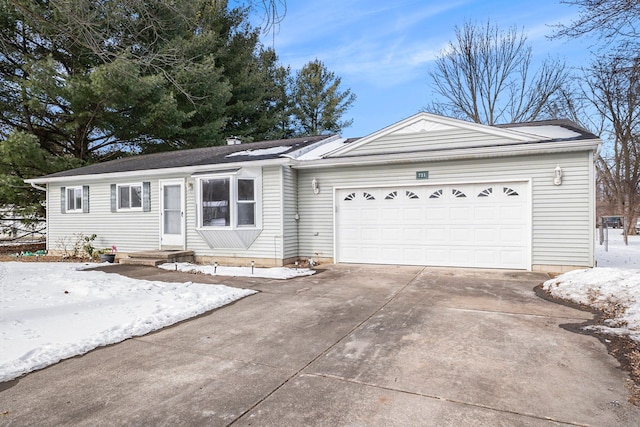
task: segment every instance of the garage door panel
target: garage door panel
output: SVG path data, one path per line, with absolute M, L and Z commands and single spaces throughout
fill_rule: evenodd
M 337 261 L 344 262 L 384 263 L 418 265 L 517 268 L 528 268 L 530 231 L 529 222 L 530 213 L 527 199 L 528 184 L 513 183 L 428 186 L 339 190 L 337 196 L 336 236 L 337 240 Z
M 462 207 L 451 207 L 449 210 L 449 215 L 448 219 L 452 221 L 461 221 L 468 222 L 472 221 L 473 215 L 472 216 L 473 211 L 470 206 L 464 206 Z
M 363 245 L 361 248 L 361 256 L 366 260 L 371 260 L 371 262 L 379 263 L 381 259 L 382 248 L 378 246 Z
M 436 228 L 430 229 L 425 230 L 425 239 L 429 244 L 433 244 L 447 242 L 449 239 L 449 231 L 447 227 L 441 226 L 440 228 Z
M 385 245 L 396 244 L 402 244 L 403 234 L 403 229 L 398 226 L 394 227 L 384 228 L 382 231 L 382 240 Z
M 424 221 L 424 209 L 416 207 L 415 208 L 411 208 L 407 208 L 403 210 L 403 213 L 400 218 L 405 222 L 409 221 L 410 222 L 420 222 L 420 223 Z
M 477 206 L 474 208 L 473 221 L 476 222 L 495 222 L 499 215 L 499 209 L 495 206 Z
M 500 209 L 500 215 L 499 217 L 502 222 L 507 221 L 522 221 L 522 213 L 523 207 L 519 205 L 514 206 L 502 206 Z
M 450 242 L 453 244 L 459 244 L 463 243 L 465 244 L 469 244 L 473 241 L 471 237 L 473 233 L 470 228 L 464 228 L 451 226 L 449 234 L 450 238 Z
M 474 229 L 474 241 L 476 244 L 480 244 L 484 245 L 488 244 L 493 245 L 500 240 L 499 230 L 495 229 L 498 227 L 485 227 L 479 226 Z
M 475 266 L 473 261 L 473 257 L 474 251 L 468 248 L 460 248 L 452 247 L 449 252 L 451 265 L 454 266 Z
M 380 213 L 378 209 L 374 209 L 366 207 L 361 210 L 360 219 L 363 223 L 376 224 L 380 223 Z
M 425 253 L 424 248 L 417 247 L 413 248 L 405 248 L 402 253 L 402 259 L 406 261 L 407 263 L 412 264 L 419 264 L 423 262 L 425 258 Z
M 404 242 L 407 243 L 409 242 L 419 244 L 425 241 L 425 232 L 424 228 L 416 227 L 415 226 L 409 227 L 405 226 L 399 234 Z
M 436 248 L 430 247 L 426 249 L 426 255 L 427 265 L 446 265 L 449 259 L 449 250 L 442 248 Z
M 474 266 L 491 266 L 499 264 L 500 256 L 500 251 L 496 248 L 492 248 L 489 247 L 475 251 L 475 255 Z
M 519 244 L 526 238 L 527 232 L 526 228 L 522 226 L 523 227 L 517 227 L 501 228 L 497 231 L 500 237 L 500 242 L 511 245 L 515 244 Z
M 448 218 L 448 211 L 446 207 L 439 206 L 439 207 L 432 206 L 428 206 L 426 210 L 426 217 L 427 221 L 437 221 L 441 223 L 445 222 Z
M 360 239 L 364 242 L 370 242 L 377 243 L 381 240 L 381 236 L 384 231 L 377 227 L 364 226 L 360 228 L 361 232 L 360 235 Z

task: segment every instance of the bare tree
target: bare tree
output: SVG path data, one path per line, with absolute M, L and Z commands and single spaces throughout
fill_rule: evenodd
M 503 32 L 489 22 L 485 25 L 467 23 L 461 28 L 455 27 L 456 40 L 448 45 L 435 60 L 435 69 L 429 73 L 434 91 L 442 100 L 433 101 L 425 110 L 490 125 L 498 123 L 530 121 L 549 117 L 548 107 L 551 99 L 558 94 L 568 75 L 563 62 L 556 60 L 546 59 L 536 73 L 532 71 L 532 53 L 525 34 L 513 27 Z
M 604 188 L 604 193 L 608 194 L 615 204 L 617 212 L 627 218 L 625 233 L 625 244 L 627 234 L 634 232 L 635 220 L 640 214 L 640 59 L 636 58 L 629 59 L 617 56 L 601 57 L 587 72 L 585 79 L 588 91 L 585 91 L 593 106 L 605 120 L 601 135 L 607 143 L 597 161 L 599 180 Z
M 554 37 L 567 37 L 574 38 L 590 34 L 596 34 L 606 42 L 618 42 L 622 40 L 623 44 L 633 40 L 637 43 L 640 33 L 640 0 L 562 0 L 561 3 L 578 7 L 580 11 L 579 17 L 567 25 L 558 25 Z

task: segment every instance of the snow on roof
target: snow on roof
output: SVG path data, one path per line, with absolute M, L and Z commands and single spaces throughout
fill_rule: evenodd
M 542 126 L 528 126 L 506 127 L 503 129 L 530 134 L 546 138 L 557 139 L 565 139 L 578 137 L 582 134 L 558 125 L 544 125 Z
M 340 138 L 327 142 L 321 141 L 313 145 L 311 149 L 303 154 L 297 157 L 297 159 L 302 161 L 313 160 L 317 160 L 322 158 L 326 154 L 334 151 L 342 147 L 346 144 L 347 140 L 346 138 Z
M 235 156 L 262 156 L 280 154 L 285 152 L 292 148 L 290 146 L 277 146 L 277 147 L 258 149 L 250 149 L 236 152 L 226 155 L 227 158 Z

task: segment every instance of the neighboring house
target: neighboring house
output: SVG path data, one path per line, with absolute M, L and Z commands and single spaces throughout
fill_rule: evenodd
M 195 251 L 197 261 L 245 264 L 284 265 L 300 258 L 340 263 L 366 263 L 561 271 L 594 265 L 595 191 L 594 162 L 601 140 L 566 120 L 499 126 L 486 126 L 420 112 L 361 139 L 345 139 L 335 135 L 230 145 L 130 157 L 28 180 L 33 185 L 47 185 L 48 249 L 55 252 L 55 241 L 73 233 L 97 234 L 96 247 L 115 245 L 124 253 L 155 249 L 183 249 Z

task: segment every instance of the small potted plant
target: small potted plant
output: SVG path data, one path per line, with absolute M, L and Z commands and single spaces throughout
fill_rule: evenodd
M 103 262 L 114 263 L 117 250 L 116 246 L 114 245 L 113 245 L 109 248 L 104 248 L 104 249 L 100 251 L 100 261 Z

